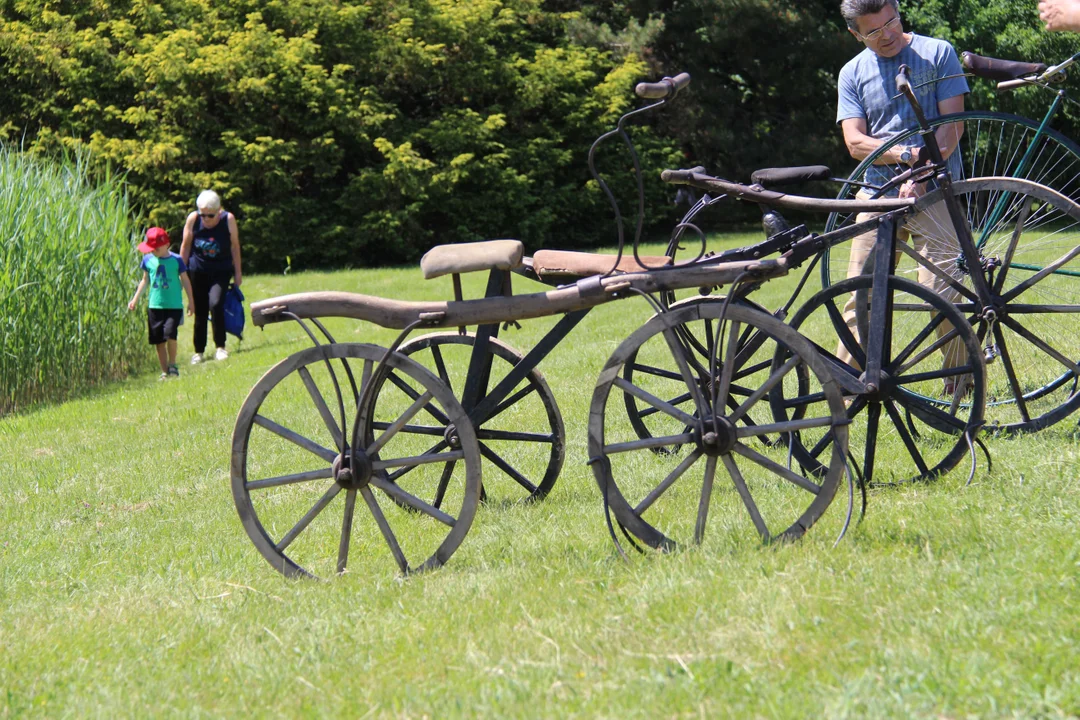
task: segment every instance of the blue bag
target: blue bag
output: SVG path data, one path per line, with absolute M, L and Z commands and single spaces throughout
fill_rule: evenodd
M 224 298 L 224 319 L 225 329 L 227 333 L 235 336 L 242 341 L 242 336 L 245 324 L 244 296 L 239 288 L 231 284 Z

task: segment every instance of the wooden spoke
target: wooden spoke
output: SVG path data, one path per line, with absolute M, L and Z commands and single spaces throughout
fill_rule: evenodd
M 655 488 L 634 508 L 634 512 L 639 516 L 655 503 L 663 494 L 668 489 L 693 465 L 702 454 L 699 449 L 695 449 Z
M 537 488 L 536 486 L 484 443 L 480 441 L 479 446 L 481 455 L 486 458 L 530 493 L 536 492 Z
M 694 534 L 694 542 L 699 545 L 703 540 L 713 488 L 717 460 L 716 456 L 708 456 L 707 458 L 703 482 Z
M 734 367 L 734 362 L 738 349 L 738 337 L 740 324 L 734 320 L 728 329 L 728 337 L 727 350 L 725 356 L 729 361 L 723 363 L 719 385 L 713 407 L 719 409 L 727 406 Z
M 377 454 L 406 424 L 409 420 L 413 417 L 422 409 L 428 405 L 433 396 L 430 392 L 425 392 L 415 400 L 413 404 L 393 423 L 387 429 L 366 451 L 368 455 L 373 456 Z
M 920 474 L 925 475 L 929 473 L 929 468 L 918 449 L 901 415 L 892 400 L 887 400 L 884 404 L 886 411 L 890 418 L 911 458 L 913 459 Z
M 481 429 L 476 432 L 478 440 L 500 441 L 498 440 L 508 441 L 541 443 L 550 443 L 555 442 L 557 438 L 554 434 L 547 434 Z
M 245 487 L 249 490 L 263 489 L 268 488 L 323 479 L 329 479 L 333 477 L 333 471 L 331 467 L 321 468 L 321 469 L 249 482 L 245 483 Z
M 651 405 L 661 411 L 689 426 L 693 427 L 697 425 L 697 419 L 681 410 L 638 387 L 621 377 L 614 379 L 615 386 Z
M 420 465 L 406 466 L 395 472 L 388 475 L 388 479 L 392 482 L 396 482 L 401 477 L 407 474 Z M 437 453 L 450 445 L 444 438 L 427 450 L 423 455 L 429 455 Z
M 339 452 L 324 447 L 315 442 L 276 423 L 261 415 L 256 415 L 253 419 L 255 424 L 316 455 L 331 463 L 337 458 Z
M 484 425 L 489 424 L 496 417 L 506 410 L 519 402 L 529 395 L 538 391 L 537 386 L 530 383 L 497 406 L 485 420 Z
M 1030 422 L 1030 416 L 1021 386 L 1017 377 L 1012 361 L 1009 348 L 1000 325 L 994 325 L 994 335 L 1005 370 L 1007 378 L 1019 411 L 1024 422 Z
M 421 394 L 393 372 L 390 372 L 386 379 L 393 384 L 414 401 L 421 397 Z M 438 422 L 444 425 L 449 423 L 448 418 L 435 405 L 428 404 L 423 406 L 423 409 L 433 417 Z
M 1080 376 L 1080 366 L 1074 361 L 1070 359 L 1058 351 L 1043 340 L 1039 338 L 1013 318 L 1009 316 L 1005 316 L 1000 319 L 1019 335 L 1023 337 L 1043 352 L 1079 376 Z
M 343 445 L 343 436 L 337 420 L 327 405 L 312 376 L 306 367 L 301 367 L 297 371 L 330 434 L 335 446 L 340 449 Z
M 276 546 L 277 552 L 284 552 L 292 543 L 310 524 L 329 504 L 340 491 L 342 487 L 335 483 L 326 492 L 305 515 L 279 542 Z
M 453 391 L 453 386 L 447 370 L 441 349 L 437 344 L 432 344 L 430 349 L 439 377 L 450 390 Z
M 374 495 L 367 485 L 359 490 L 386 541 L 401 572 L 406 575 L 409 570 L 408 562 L 390 526 L 382 512 Z
M 721 456 L 724 464 L 742 501 L 748 512 L 754 525 L 764 542 L 768 542 L 771 538 L 768 528 L 760 514 L 746 483 L 731 454 Z
M 344 573 L 347 567 L 349 549 L 351 542 L 351 536 L 355 505 L 356 495 L 356 489 L 349 489 L 346 493 L 345 505 L 339 549 L 337 567 L 337 573 L 340 574 Z
M 691 393 L 684 393 L 669 401 L 668 404 L 672 406 L 678 406 L 692 399 Z M 638 415 L 642 418 L 650 416 L 658 412 L 662 412 L 658 408 L 652 407 L 639 411 Z
M 372 468 L 377 471 L 384 470 L 395 467 L 402 467 L 453 461 L 463 459 L 464 455 L 463 451 L 451 451 L 451 452 L 431 454 L 385 460 L 377 460 L 372 462 Z
M 746 458 L 797 486 L 815 495 L 819 493 L 821 489 L 819 485 L 775 462 L 769 458 L 740 443 L 736 443 L 733 449 L 734 453 Z
M 603 451 L 607 454 L 611 455 L 628 452 L 636 450 L 677 445 L 693 442 L 695 435 L 691 432 L 678 435 L 660 437 L 622 443 L 617 443 L 604 446 Z
M 383 479 L 377 475 L 373 475 L 369 483 L 382 491 L 399 503 L 431 517 L 449 527 L 453 527 L 456 521 L 453 517 L 434 506 L 427 503 L 404 490 L 401 486 Z

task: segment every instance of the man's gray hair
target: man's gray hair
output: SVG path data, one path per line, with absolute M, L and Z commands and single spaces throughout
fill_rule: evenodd
M 196 202 L 198 210 L 216 211 L 221 209 L 221 200 L 218 194 L 212 190 L 204 190 L 199 195 Z
M 898 0 L 842 0 L 840 9 L 848 27 L 853 30 L 858 31 L 857 18 L 879 12 L 887 6 L 890 6 L 899 13 L 899 7 Z

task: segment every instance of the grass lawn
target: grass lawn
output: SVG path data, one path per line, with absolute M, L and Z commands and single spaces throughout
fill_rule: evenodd
M 0 716 L 209 716 L 476 717 L 1080 717 L 1080 451 L 1073 419 L 1030 437 L 986 439 L 994 461 L 965 486 L 967 462 L 936 483 L 873 492 L 865 519 L 833 548 L 847 502 L 843 490 L 823 520 L 798 543 L 762 547 L 745 515 L 732 519 L 745 540 L 620 560 L 607 534 L 599 492 L 585 459 L 589 401 L 601 366 L 618 344 L 651 315 L 646 302 L 632 299 L 597 308 L 541 366 L 560 406 L 569 446 L 562 474 L 547 500 L 530 506 L 493 502 L 481 507 L 461 547 L 442 570 L 401 579 L 385 546 L 355 547 L 349 573 L 328 582 L 286 580 L 267 564 L 244 533 L 230 493 L 229 463 L 232 426 L 249 390 L 272 364 L 311 344 L 293 324 L 251 329 L 227 362 L 182 367 L 180 381 L 159 382 L 154 371 L 66 403 L 0 421 Z M 410 299 L 442 299 L 450 295 L 449 278 L 427 281 L 413 268 L 246 277 L 248 301 L 303 290 L 343 290 Z M 351 320 L 328 323 L 339 341 L 389 343 L 396 333 Z M 527 350 L 555 323 L 546 317 L 500 335 L 508 343 Z M 774 308 L 795 277 L 762 287 L 753 299 Z M 181 331 L 182 362 L 190 354 L 190 322 Z M 466 294 L 477 294 L 485 278 L 467 277 Z M 724 238 L 733 246 L 758 240 L 748 235 Z

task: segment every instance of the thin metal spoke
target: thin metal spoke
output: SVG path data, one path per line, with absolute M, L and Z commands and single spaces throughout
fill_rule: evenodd
M 536 492 L 537 486 L 532 483 L 523 475 L 485 444 L 481 442 L 479 445 L 481 454 L 531 494 Z
M 1012 318 L 1008 316 L 1002 316 L 1001 321 L 1008 325 L 1012 330 L 1023 337 L 1038 348 L 1073 372 L 1080 376 L 1080 365 L 1068 358 L 1041 339 L 1036 336 Z
M 335 482 L 305 515 L 281 540 L 274 548 L 280 553 L 283 553 L 288 547 L 310 524 L 327 506 L 340 491 L 343 488 Z
M 402 573 L 407 574 L 409 570 L 408 562 L 400 546 L 379 506 L 377 500 L 368 485 L 359 489 L 368 507 L 387 543 Z
M 278 424 L 261 415 L 256 415 L 253 422 L 257 425 L 322 458 L 328 462 L 334 462 L 338 455 L 338 451 L 329 449 Z
M 373 475 L 369 483 L 388 495 L 398 502 L 431 517 L 452 528 L 456 522 L 455 518 L 404 490 L 401 486 L 383 479 L 377 475 Z
M 804 490 L 816 495 L 820 493 L 821 487 L 808 479 L 779 464 L 741 443 L 736 443 L 732 451 L 746 458 Z
M 732 480 L 734 485 L 748 512 L 755 527 L 764 541 L 769 541 L 771 537 L 767 526 L 762 518 L 743 477 L 736 464 L 733 457 L 729 454 L 724 454 L 721 458 Z
M 323 479 L 329 479 L 333 477 L 333 469 L 328 467 L 316 470 L 270 478 L 256 481 L 246 482 L 244 487 L 248 490 L 256 490 Z
M 330 433 L 335 446 L 339 448 L 342 446 L 342 432 L 330 409 L 327 405 L 307 367 L 301 367 L 297 371 L 311 398 Z
M 356 493 L 356 489 L 349 489 L 346 493 L 344 516 L 343 517 L 341 538 L 339 546 L 339 550 L 337 568 L 337 573 L 341 574 L 345 572 L 347 566 L 349 550 L 351 542 L 351 536 L 355 505 Z
M 621 377 L 615 377 L 614 384 L 624 391 L 640 399 L 681 422 L 685 425 L 696 426 L 697 421 L 694 417 L 627 381 Z
M 704 534 L 713 488 L 717 460 L 716 456 L 708 456 L 707 458 L 694 535 L 694 543 L 701 544 Z
M 393 423 L 387 429 L 370 447 L 365 449 L 366 454 L 370 456 L 375 456 L 406 424 L 412 418 L 429 403 L 433 396 L 431 392 L 425 392 Z
M 634 508 L 634 512 L 639 516 L 655 503 L 669 487 L 677 481 L 697 460 L 702 454 L 701 449 L 695 449 L 655 488 Z

